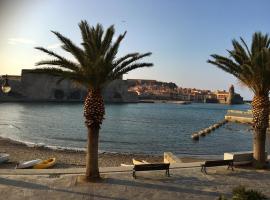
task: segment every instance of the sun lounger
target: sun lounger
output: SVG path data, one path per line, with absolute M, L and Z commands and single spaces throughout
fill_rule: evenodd
M 201 172 L 205 172 L 203 173 L 207 174 L 206 167 L 210 167 L 223 166 L 228 166 L 227 170 L 228 169 L 232 168 L 231 169 L 232 171 L 234 170 L 233 165 L 234 167 L 233 162 L 233 160 L 213 160 L 209 161 L 205 161 L 205 163 L 201 165 Z

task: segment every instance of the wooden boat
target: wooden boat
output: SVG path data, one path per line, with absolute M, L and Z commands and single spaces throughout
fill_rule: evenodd
M 8 161 L 9 157 L 9 154 L 1 153 L 0 154 L 0 163 L 2 163 Z
M 40 159 L 35 159 L 37 160 L 33 160 L 21 162 L 14 168 L 18 169 L 22 169 L 31 168 L 35 165 L 43 161 Z
M 36 165 L 33 166 L 34 169 L 46 169 L 51 167 L 55 165 L 56 161 L 56 158 L 49 158 L 51 159 L 41 161 L 41 162 L 36 164 Z
M 150 163 L 144 160 L 141 161 L 137 160 L 136 160 L 133 158 L 132 160 L 134 165 L 146 164 L 150 164 Z

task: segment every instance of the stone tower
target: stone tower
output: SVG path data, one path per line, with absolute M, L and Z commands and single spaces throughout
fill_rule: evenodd
M 227 104 L 231 104 L 229 105 L 233 104 L 233 99 L 235 95 L 234 88 L 234 87 L 232 84 L 229 89 L 229 93 L 227 101 Z

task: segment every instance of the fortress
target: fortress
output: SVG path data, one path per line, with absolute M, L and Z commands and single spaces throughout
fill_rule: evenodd
M 186 101 L 202 103 L 243 104 L 243 99 L 239 94 L 235 93 L 233 85 L 230 87 L 228 92 L 224 90 L 222 91 L 217 91 L 213 92 L 209 90 L 201 90 L 193 88 L 182 88 L 171 82 L 167 83 L 154 80 L 134 79 L 128 79 L 126 80 L 118 79 L 109 84 L 103 91 L 103 96 L 106 103 L 135 103 L 146 100 L 156 100 L 179 101 Z M 11 87 L 11 92 L 7 94 L 0 92 L 0 101 L 46 101 L 59 102 L 79 102 L 83 101 L 88 91 L 83 87 L 75 84 L 69 80 L 64 80 L 59 83 L 59 77 L 46 74 L 33 73 L 33 70 L 29 70 L 23 69 L 21 75 L 22 76 L 8 76 L 8 80 Z
M 21 75 L 22 76 L 8 76 L 9 83 L 12 88 L 11 92 L 7 94 L 0 93 L 0 101 L 49 101 L 72 102 L 83 101 L 87 93 L 86 88 L 76 85 L 72 81 L 68 80 L 64 80 L 59 83 L 59 77 L 54 76 L 46 74 L 37 74 L 32 72 L 34 71 L 23 69 Z M 138 102 L 137 94 L 133 92 L 128 91 L 128 85 L 125 80 L 118 79 L 114 81 L 105 88 L 103 92 L 103 95 L 105 102 L 125 103 L 129 103 Z

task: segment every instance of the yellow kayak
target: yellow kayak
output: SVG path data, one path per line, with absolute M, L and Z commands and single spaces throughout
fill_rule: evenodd
M 41 161 L 41 162 L 33 166 L 34 169 L 44 169 L 49 168 L 55 165 L 56 161 L 56 158 L 49 158 L 51 159 Z

